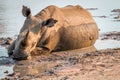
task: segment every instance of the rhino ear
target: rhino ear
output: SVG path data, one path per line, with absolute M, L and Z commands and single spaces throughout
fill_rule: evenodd
M 42 25 L 45 26 L 49 27 L 53 27 L 54 25 L 54 24 L 58 21 L 53 18 L 51 18 L 45 21 L 43 21 Z
M 31 13 L 30 7 L 29 9 L 28 7 L 23 5 L 22 12 L 23 16 L 28 17 Z

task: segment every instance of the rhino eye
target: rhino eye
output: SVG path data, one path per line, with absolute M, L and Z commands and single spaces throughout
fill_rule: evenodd
M 26 43 L 25 42 L 21 42 L 21 46 L 24 47 L 26 46 Z

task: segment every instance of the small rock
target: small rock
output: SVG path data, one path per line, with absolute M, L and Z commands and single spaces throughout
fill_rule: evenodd
M 92 55 L 88 54 L 90 53 L 86 53 L 82 55 L 84 56 L 82 57 L 86 58 Z
M 106 67 L 105 66 L 105 64 L 101 62 L 99 62 L 95 64 L 97 65 L 96 66 Z
M 72 57 L 68 59 L 69 62 L 73 64 L 77 64 L 79 61 L 79 59 L 75 57 Z
M 61 79 L 59 80 L 68 80 L 69 78 L 70 77 L 66 76 Z
M 10 73 L 12 74 L 8 74 L 7 76 L 14 76 L 16 74 L 14 73 Z
M 54 74 L 54 71 L 50 70 L 51 71 L 45 71 L 45 74 L 50 76 Z
M 7 69 L 4 73 L 8 74 L 9 72 Z

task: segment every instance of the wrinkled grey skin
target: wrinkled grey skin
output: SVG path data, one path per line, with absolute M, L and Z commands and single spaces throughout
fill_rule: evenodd
M 8 51 L 8 55 L 14 59 L 21 60 L 26 59 L 30 59 L 32 53 L 38 54 L 43 53 L 48 53 L 54 51 L 61 51 L 77 49 L 93 46 L 95 42 L 98 37 L 98 29 L 96 24 L 92 17 L 92 16 L 89 12 L 78 5 L 74 6 L 69 6 L 61 8 L 59 8 L 53 5 L 51 5 L 39 12 L 37 15 L 33 16 L 32 17 L 31 10 L 25 6 L 23 6 L 22 13 L 26 18 L 26 19 L 22 28 L 21 29 L 19 34 L 16 40 L 9 46 Z

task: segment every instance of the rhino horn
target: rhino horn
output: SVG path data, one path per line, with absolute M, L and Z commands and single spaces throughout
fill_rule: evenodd
M 25 39 L 26 41 L 28 38 L 28 36 L 30 31 L 28 30 L 26 34 Z
M 23 40 L 23 42 L 26 42 L 28 38 L 29 34 L 30 31 L 28 30 Z

